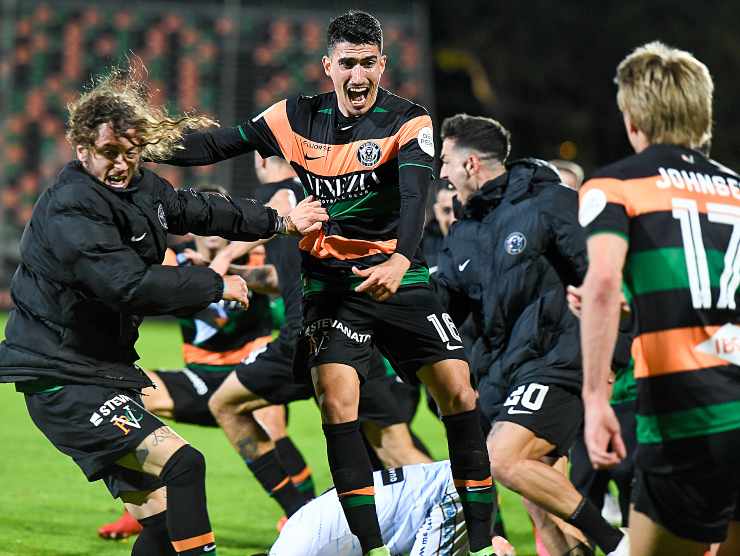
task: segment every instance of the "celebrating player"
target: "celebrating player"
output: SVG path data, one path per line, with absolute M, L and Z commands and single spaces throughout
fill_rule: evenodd
M 300 242 L 303 253 L 304 329 L 297 360 L 302 380 L 313 380 L 321 407 L 331 471 L 351 530 L 358 536 L 364 553 L 387 554 L 375 512 L 371 466 L 362 444 L 357 412 L 360 384 L 368 376 L 373 344 L 379 347 L 405 381 L 425 381 L 441 410 L 447 433 L 452 473 L 458 485 L 473 553 L 490 554 L 491 477 L 477 406 L 459 333 L 429 287 L 429 274 L 418 247 L 423 229 L 425 197 L 431 178 L 434 149 L 432 121 L 424 108 L 378 87 L 386 64 L 380 22 L 368 13 L 351 11 L 334 19 L 328 27 L 328 51 L 321 63 L 334 85 L 334 92 L 280 101 L 241 126 L 186 135 L 183 148 L 166 161 L 179 164 L 208 164 L 257 149 L 264 156 L 280 156 L 291 162 L 307 191 L 319 198 L 330 214 L 330 222 Z
M 25 395 L 28 411 L 35 424 L 59 450 L 73 458 L 90 480 L 104 479 L 112 495 L 121 497 L 144 528 L 133 548 L 133 555 L 185 553 L 192 555 L 208 553 L 216 549 L 205 499 L 205 462 L 201 453 L 142 407 L 139 391 L 152 383 L 134 363 L 138 357 L 134 348 L 142 315 L 189 314 L 221 299 L 247 304 L 247 288 L 241 276 L 223 277 L 208 268 L 179 268 L 162 266 L 167 233 L 219 234 L 233 239 L 257 239 L 279 233 L 311 232 L 325 216 L 317 203 L 305 202 L 286 218 L 250 200 L 243 201 L 187 190 L 175 191 L 168 182 L 140 165 L 142 157 L 166 157 L 180 140 L 184 129 L 213 124 L 208 118 L 193 116 L 169 117 L 163 108 L 151 105 L 140 80 L 114 72 L 69 106 L 68 137 L 78 157 L 63 168 L 55 183 L 40 196 L 21 241 L 21 261 L 10 286 L 15 306 L 6 328 L 6 339 L 0 346 L 0 380 L 13 383 Z
M 581 188 L 579 222 L 587 229 L 589 266 L 582 293 L 582 337 L 584 364 L 585 439 L 592 464 L 601 467 L 616 465 L 626 454 L 615 411 L 609 406 L 608 374 L 619 321 L 622 282 L 627 288 L 638 327 L 632 350 L 638 391 L 636 477 L 629 520 L 632 555 L 646 556 L 662 554 L 702 555 L 710 543 L 724 540 L 729 533 L 736 542 L 740 534 L 739 512 L 740 415 L 737 410 L 740 397 L 737 292 L 740 274 L 737 252 L 740 241 L 740 177 L 733 171 L 709 159 L 698 150 L 711 139 L 713 81 L 706 66 L 690 54 L 655 41 L 636 49 L 617 66 L 617 101 L 635 155 L 602 169 Z M 737 549 L 724 545 L 719 554 L 737 554 Z

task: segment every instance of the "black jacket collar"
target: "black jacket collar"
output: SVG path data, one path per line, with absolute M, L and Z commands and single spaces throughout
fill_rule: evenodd
M 477 192 L 472 195 L 464 206 L 455 197 L 453 204 L 457 218 L 470 218 L 479 220 L 500 204 L 503 199 L 514 204 L 529 196 L 535 187 L 546 185 L 560 185 L 561 181 L 555 169 L 546 161 L 533 158 L 525 158 L 516 160 L 506 164 L 507 172 L 485 183 Z

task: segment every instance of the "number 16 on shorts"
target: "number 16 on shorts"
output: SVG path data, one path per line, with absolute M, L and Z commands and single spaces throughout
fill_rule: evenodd
M 549 386 L 533 383 L 522 385 L 514 389 L 510 394 L 504 403 L 504 407 L 508 407 L 508 414 L 512 415 L 517 414 L 531 414 L 541 409 L 546 396 L 549 390 Z

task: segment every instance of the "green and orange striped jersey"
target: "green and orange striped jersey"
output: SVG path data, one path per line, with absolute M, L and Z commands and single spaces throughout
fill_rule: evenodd
M 696 459 L 711 461 L 740 437 L 740 328 L 738 324 L 737 291 L 740 280 L 740 176 L 696 151 L 669 145 L 654 145 L 636 155 L 602 169 L 581 188 L 579 218 L 589 236 L 601 233 L 618 234 L 630 243 L 624 268 L 624 283 L 629 292 L 639 327 L 632 347 L 638 390 L 638 462 L 654 470 L 673 470 Z M 720 448 L 707 450 L 708 437 Z
M 373 109 L 358 119 L 349 119 L 339 114 L 335 92 L 292 98 L 278 102 L 239 128 L 244 140 L 255 146 L 263 157 L 280 156 L 293 165 L 307 194 L 319 200 L 329 213 L 330 220 L 321 231 L 306 236 L 301 242 L 304 278 L 317 282 L 313 287 L 321 288 L 323 283 L 354 279 L 351 266 L 365 267 L 381 263 L 396 251 L 401 210 L 399 187 L 400 171 L 406 166 L 425 169 L 431 177 L 434 152 L 432 121 L 425 108 L 380 88 Z M 428 271 L 418 247 L 415 254 L 409 254 L 412 264 L 403 283 L 428 282 Z

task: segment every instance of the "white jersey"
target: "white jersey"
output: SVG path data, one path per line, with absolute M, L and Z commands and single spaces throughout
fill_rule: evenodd
M 460 556 L 468 554 L 468 543 L 461 503 L 452 480 L 449 461 L 430 463 L 374 472 L 375 503 L 383 539 L 393 555 L 430 556 Z M 269 556 L 363 556 L 358 539 L 351 533 L 337 496 L 336 489 L 332 489 L 304 506 L 288 520 L 270 551 Z

